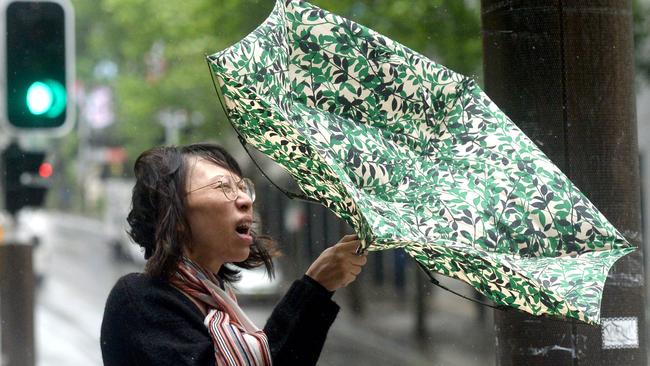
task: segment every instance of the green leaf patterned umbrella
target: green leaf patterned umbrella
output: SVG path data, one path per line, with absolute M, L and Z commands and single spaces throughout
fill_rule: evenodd
M 597 324 L 600 320 L 600 304 L 607 273 L 616 260 L 635 249 L 488 97 L 475 82 L 370 29 L 302 1 L 278 0 L 272 13 L 256 30 L 234 45 L 207 58 L 229 119 L 243 140 L 285 167 L 306 195 L 323 204 L 355 229 L 367 251 L 403 247 L 427 272 L 440 274 L 464 281 L 498 305 L 512 307 L 531 314 L 566 317 Z

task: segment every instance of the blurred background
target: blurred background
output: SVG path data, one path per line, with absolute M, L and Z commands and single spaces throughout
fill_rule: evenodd
M 32 151 L 34 176 L 39 181 L 33 187 L 34 202 L 16 211 L 14 222 L 8 213 L 0 214 L 0 225 L 13 226 L 12 236 L 33 247 L 36 361 L 38 365 L 102 365 L 98 338 L 104 304 L 111 287 L 121 275 L 143 269 L 142 252 L 127 238 L 125 217 L 129 210 L 133 162 L 141 152 L 155 145 L 211 141 L 220 143 L 233 152 L 249 177 L 255 180 L 258 193 L 256 208 L 259 230 L 276 238 L 284 254 L 278 263 L 278 277 L 271 282 L 256 271 L 245 272 L 238 290 L 244 307 L 261 327 L 275 302 L 321 251 L 351 230 L 322 207 L 289 200 L 263 178 L 239 144 L 218 103 L 204 57 L 243 38 L 267 17 L 275 2 L 268 0 L 157 0 L 72 0 L 74 19 L 76 113 L 69 132 L 58 137 L 27 134 L 13 138 L 0 128 L 0 146 L 14 146 L 23 153 Z M 342 310 L 330 334 L 319 365 L 494 365 L 495 340 L 491 310 L 432 286 L 402 250 L 371 253 L 366 268 L 356 283 L 334 295 Z M 447 66 L 482 82 L 482 44 L 480 2 L 476 0 L 313 0 L 316 5 L 364 24 Z M 642 191 L 650 192 L 650 5 L 650 0 L 634 0 L 635 62 L 637 115 Z M 280 186 L 297 189 L 282 169 L 255 153 L 265 172 Z M 472 298 L 475 292 L 460 282 L 441 280 L 446 285 Z M 644 212 L 650 212 L 647 197 L 642 206 Z

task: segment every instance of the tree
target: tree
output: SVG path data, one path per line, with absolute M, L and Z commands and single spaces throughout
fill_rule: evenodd
M 181 136 L 184 142 L 229 136 L 229 127 L 217 101 L 204 56 L 224 48 L 242 38 L 264 20 L 273 7 L 273 1 L 249 0 L 224 0 L 217 3 L 205 0 L 192 0 L 181 2 L 169 0 L 152 1 L 142 0 L 75 0 L 78 42 L 78 75 L 86 89 L 98 84 L 109 84 L 114 88 L 116 96 L 116 124 L 102 131 L 102 139 L 106 141 L 120 141 L 126 145 L 130 158 L 152 145 L 164 143 L 164 131 L 158 120 L 158 112 L 165 109 L 186 111 L 190 114 L 203 115 L 203 125 L 186 127 Z M 480 31 L 478 6 L 475 2 L 452 0 L 381 1 L 365 0 L 351 1 L 331 0 L 313 2 L 326 9 L 342 14 L 385 34 L 426 55 L 445 63 L 459 71 L 474 75 L 479 73 L 481 61 Z M 114 80 L 101 80 L 93 69 L 105 59 L 117 64 L 119 72 Z

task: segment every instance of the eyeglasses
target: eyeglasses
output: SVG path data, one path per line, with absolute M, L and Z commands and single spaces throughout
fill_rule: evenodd
M 196 188 L 186 193 L 186 195 L 205 188 L 209 188 L 216 189 L 220 188 L 227 199 L 231 201 L 236 200 L 240 191 L 248 195 L 250 199 L 254 202 L 256 197 L 254 183 L 248 178 L 244 178 L 238 181 L 237 181 L 231 176 L 223 175 L 221 176 L 217 176 L 215 181 L 206 185 Z

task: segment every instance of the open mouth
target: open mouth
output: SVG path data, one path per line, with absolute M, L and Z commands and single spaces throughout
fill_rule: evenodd
M 248 223 L 242 223 L 236 226 L 236 232 L 241 235 L 250 235 L 250 229 L 251 225 Z

